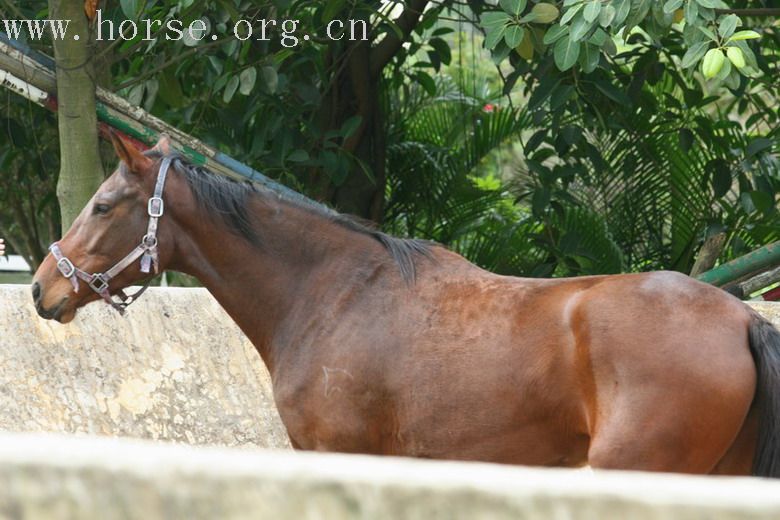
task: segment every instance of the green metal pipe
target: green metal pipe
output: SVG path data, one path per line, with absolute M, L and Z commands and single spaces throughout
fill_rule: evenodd
M 98 119 L 132 137 L 150 146 L 154 145 L 159 136 L 158 132 L 134 120 L 123 114 L 112 109 L 104 103 L 98 101 L 96 104 Z M 208 164 L 207 157 L 201 153 L 185 145 L 181 145 L 180 152 L 196 165 L 203 166 Z
M 743 256 L 712 269 L 701 274 L 697 277 L 698 280 L 718 286 L 722 286 L 750 274 L 776 265 L 780 265 L 780 241 L 779 241 L 763 247 Z

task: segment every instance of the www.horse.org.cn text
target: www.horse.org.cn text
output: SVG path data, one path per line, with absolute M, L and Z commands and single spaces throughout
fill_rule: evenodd
M 206 17 L 194 20 L 188 24 L 176 19 L 159 20 L 149 19 L 134 20 L 126 19 L 120 22 L 103 18 L 102 11 L 98 8 L 92 30 L 97 41 L 133 40 L 139 37 L 145 41 L 163 40 L 168 41 L 181 41 L 186 44 L 192 46 L 204 41 L 218 41 L 228 39 L 266 41 L 277 39 L 284 48 L 293 48 L 307 41 L 315 39 L 362 41 L 368 41 L 368 24 L 363 20 L 332 20 L 315 35 L 308 34 L 301 28 L 299 19 L 276 20 L 272 19 L 241 19 L 231 24 L 221 23 L 215 25 Z M 67 38 L 79 40 L 83 35 L 68 31 L 71 20 L 49 19 L 7 19 L 1 21 L 6 34 L 12 39 L 20 39 L 41 40 L 50 35 L 55 40 L 63 40 Z

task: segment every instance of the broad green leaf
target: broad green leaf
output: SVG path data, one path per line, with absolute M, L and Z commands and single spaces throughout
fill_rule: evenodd
M 330 0 L 325 7 L 323 12 L 322 17 L 323 22 L 327 23 L 333 20 L 338 14 L 345 6 L 347 0 Z
M 484 44 L 487 49 L 494 49 L 503 38 L 506 30 L 506 27 L 511 20 L 508 14 L 503 12 L 489 12 L 483 14 L 481 17 L 481 25 L 485 28 L 486 34 Z
M 133 20 L 136 18 L 138 9 L 137 0 L 120 0 L 120 7 L 122 12 L 127 19 Z
M 586 73 L 592 73 L 597 67 L 600 60 L 600 49 L 598 46 L 587 43 L 585 43 L 579 58 L 581 68 Z
M 525 31 L 523 39 L 520 44 L 520 45 L 515 48 L 515 50 L 520 56 L 529 61 L 533 58 L 534 51 L 534 47 L 530 31 Z
M 737 27 L 740 20 L 735 14 L 730 14 L 721 18 L 718 29 L 719 36 L 722 38 L 728 38 L 732 36 Z
M 503 40 L 506 31 L 506 27 L 501 27 L 487 32 L 485 39 L 484 44 L 487 49 L 495 49 L 499 42 Z
M 127 96 L 129 102 L 134 105 L 138 105 L 142 104 L 145 87 L 145 83 L 139 83 L 132 87 L 129 92 Z
M 663 9 L 664 13 L 668 15 L 674 13 L 683 6 L 683 0 L 668 0 L 664 5 Z
M 519 19 L 518 22 L 521 24 L 526 24 L 531 23 L 537 21 L 538 15 L 532 12 L 529 12 L 529 13 Z
M 774 205 L 774 196 L 769 194 L 762 191 L 751 191 L 750 196 L 756 209 L 759 211 L 764 212 L 770 210 Z
M 549 204 L 550 200 L 550 193 L 549 188 L 538 188 L 533 194 L 532 199 L 532 211 L 535 216 L 539 217 L 543 216 L 545 211 Z
M 512 53 L 512 49 L 507 46 L 502 38 L 496 45 L 492 50 L 491 59 L 495 65 L 499 65 Z
M 518 25 L 514 24 L 508 27 L 505 32 L 504 39 L 507 45 L 512 49 L 516 47 L 522 42 L 524 34 L 524 28 Z
M 703 7 L 704 6 L 699 6 L 699 16 L 703 19 L 708 22 L 714 22 L 717 16 L 715 9 Z
M 681 66 L 686 69 L 695 65 L 706 54 L 710 44 L 709 40 L 708 41 L 700 42 L 689 48 L 683 57 L 682 60 Z
M 295 149 L 287 156 L 286 160 L 293 162 L 301 162 L 309 160 L 309 155 L 307 151 L 303 149 Z
M 718 41 L 718 37 L 710 30 L 707 27 L 703 26 L 699 26 L 698 28 L 700 32 L 710 39 L 712 41 L 717 43 Z
M 630 13 L 631 5 L 631 0 L 614 0 L 613 5 L 616 10 L 616 14 L 615 18 L 613 22 L 616 26 L 620 26 L 625 22 L 627 18 Z
M 418 83 L 422 86 L 429 95 L 434 96 L 436 95 L 436 90 L 437 90 L 435 81 L 430 75 L 425 72 L 421 71 L 417 71 L 413 76 Z
M 711 182 L 714 196 L 717 199 L 721 198 L 727 194 L 731 188 L 732 180 L 730 168 L 727 162 L 721 159 L 715 159 L 708 164 L 709 169 L 713 169 L 712 178 Z
M 536 15 L 536 22 L 545 24 L 550 23 L 556 20 L 560 14 L 558 9 L 554 4 L 543 2 L 534 5 L 531 12 Z
M 594 22 L 599 16 L 601 12 L 602 7 L 601 0 L 590 0 L 588 4 L 585 6 L 583 14 L 584 17 L 587 22 Z
M 735 41 L 730 44 L 741 49 L 746 61 L 747 67 L 758 69 L 757 59 L 753 51 L 748 44 L 747 41 Z
M 740 31 L 731 36 L 728 40 L 729 42 L 736 41 L 761 38 L 760 34 L 754 31 L 750 30 L 746 30 L 744 31 Z
M 597 29 L 591 37 L 590 37 L 588 41 L 596 46 L 601 47 L 611 38 L 608 33 L 601 29 Z
M 227 104 L 231 101 L 233 97 L 239 86 L 239 78 L 236 74 L 230 77 L 230 78 L 223 92 L 223 102 Z
M 577 16 L 571 25 L 570 36 L 574 41 L 581 41 L 593 26 L 595 24 L 586 20 L 581 16 Z
M 686 152 L 690 151 L 693 145 L 695 138 L 694 133 L 690 129 L 686 128 L 681 128 L 679 131 L 678 137 L 681 149 Z
M 560 84 L 555 88 L 554 88 L 550 96 L 550 106 L 551 110 L 555 111 L 571 98 L 571 94 L 575 92 L 575 85 Z M 540 132 L 547 133 L 546 129 Z
M 598 90 L 611 99 L 616 102 L 623 105 L 631 105 L 631 99 L 626 95 L 624 91 L 618 88 L 610 82 L 605 80 L 596 80 L 595 84 Z
M 567 24 L 570 21 L 582 10 L 584 4 L 580 3 L 572 7 L 565 11 L 560 21 L 560 24 L 563 25 Z
M 721 49 L 716 48 L 714 49 L 710 49 L 705 55 L 702 65 L 702 72 L 705 78 L 710 79 L 715 77 L 720 72 L 723 67 L 725 59 L 725 55 Z
M 515 16 L 519 16 L 519 15 L 525 8 L 526 4 L 526 0 L 500 0 L 499 4 L 503 10 Z
M 733 90 L 737 90 L 740 86 L 741 82 L 741 78 L 740 71 L 734 67 L 731 67 L 730 61 L 729 63 L 727 60 L 726 65 L 728 65 L 730 69 L 730 74 L 724 79 L 724 83 L 727 88 Z
M 262 67 L 260 72 L 262 77 L 263 83 L 265 86 L 266 91 L 270 94 L 274 94 L 276 92 L 278 84 L 278 76 L 277 72 L 273 67 L 269 66 Z
M 545 34 L 543 38 L 543 44 L 549 45 L 557 41 L 562 37 L 569 33 L 569 27 L 557 24 L 550 27 Z
M 436 50 L 440 59 L 443 64 L 448 65 L 451 63 L 451 51 L 450 47 L 444 39 L 437 37 L 429 39 L 428 44 Z
M 746 157 L 749 158 L 761 153 L 766 150 L 771 149 L 773 145 L 772 139 L 760 137 L 762 138 L 756 138 L 752 140 L 746 149 Z
M 511 17 L 505 12 L 491 11 L 482 14 L 480 18 L 481 25 L 488 31 L 493 30 L 494 28 L 506 26 L 511 21 Z
M 726 51 L 727 52 L 727 56 L 730 61 L 737 69 L 741 69 L 746 66 L 746 62 L 745 57 L 741 49 L 733 46 L 729 46 Z
M 554 59 L 557 67 L 562 71 L 570 69 L 578 60 L 580 52 L 580 43 L 567 36 L 557 42 L 554 49 Z
M 689 0 L 685 5 L 684 11 L 685 19 L 686 23 L 692 25 L 696 22 L 699 13 L 698 8 L 698 3 L 694 0 Z
M 239 92 L 243 95 L 249 95 L 253 89 L 255 85 L 257 76 L 257 71 L 254 67 L 250 67 L 243 70 L 240 75 L 240 83 Z
M 358 115 L 354 115 L 345 121 L 341 126 L 339 133 L 345 139 L 351 136 L 359 127 L 362 121 L 362 116 Z
M 605 28 L 609 26 L 615 19 L 617 13 L 614 7 L 608 4 L 604 6 L 599 17 L 599 25 Z
M 717 74 L 714 78 L 714 83 L 716 87 L 725 81 L 727 82 L 728 88 L 734 88 L 728 84 L 728 80 L 734 68 L 729 60 L 725 59 L 724 58 L 721 68 Z
M 714 0 L 695 0 L 700 6 L 713 9 L 717 7 L 717 2 Z M 689 0 L 692 1 L 694 0 Z

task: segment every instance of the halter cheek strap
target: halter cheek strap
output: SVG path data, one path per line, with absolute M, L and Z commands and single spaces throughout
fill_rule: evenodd
M 173 159 L 173 156 L 165 156 L 161 163 L 152 197 L 148 199 L 147 208 L 149 219 L 147 230 L 140 243 L 127 255 L 104 273 L 94 273 L 90 274 L 78 268 L 62 253 L 57 241 L 48 248 L 57 262 L 56 267 L 64 277 L 70 280 L 75 292 L 79 292 L 80 284 L 79 279 L 84 280 L 92 290 L 101 296 L 104 300 L 121 314 L 130 303 L 135 302 L 148 287 L 151 280 L 146 283 L 141 289 L 132 295 L 128 295 L 122 290 L 116 291 L 120 301 L 114 301 L 109 291 L 109 285 L 110 281 L 140 257 L 140 271 L 148 274 L 153 264 L 155 273 L 159 272 L 158 244 L 157 235 L 158 222 L 164 212 L 164 203 L 162 197 L 167 173 Z

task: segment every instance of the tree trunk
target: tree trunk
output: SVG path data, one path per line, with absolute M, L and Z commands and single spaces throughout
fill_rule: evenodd
M 98 132 L 95 99 L 95 84 L 88 22 L 83 9 L 83 0 L 49 0 L 50 18 L 70 20 L 66 39 L 54 39 L 54 50 L 57 70 L 58 125 L 61 163 L 57 191 L 61 212 L 63 230 L 68 228 L 102 182 L 104 175 L 98 148 Z
M 316 172 L 311 185 L 319 186 L 318 197 L 334 204 L 339 210 L 381 223 L 384 212 L 386 184 L 386 130 L 381 106 L 382 70 L 388 65 L 419 22 L 429 0 L 410 0 L 405 3 L 405 9 L 396 21 L 400 34 L 391 31 L 376 45 L 361 41 L 350 42 L 343 47 L 335 44 L 329 59 L 331 67 L 337 72 L 331 88 L 326 94 L 319 120 L 321 127 L 337 131 L 347 120 L 356 115 L 361 116 L 361 125 L 343 145 L 344 150 L 350 153 L 371 171 L 369 176 L 361 167 L 355 167 L 341 185 L 336 186 L 320 171 Z M 364 20 L 368 25 L 370 19 L 365 15 Z

